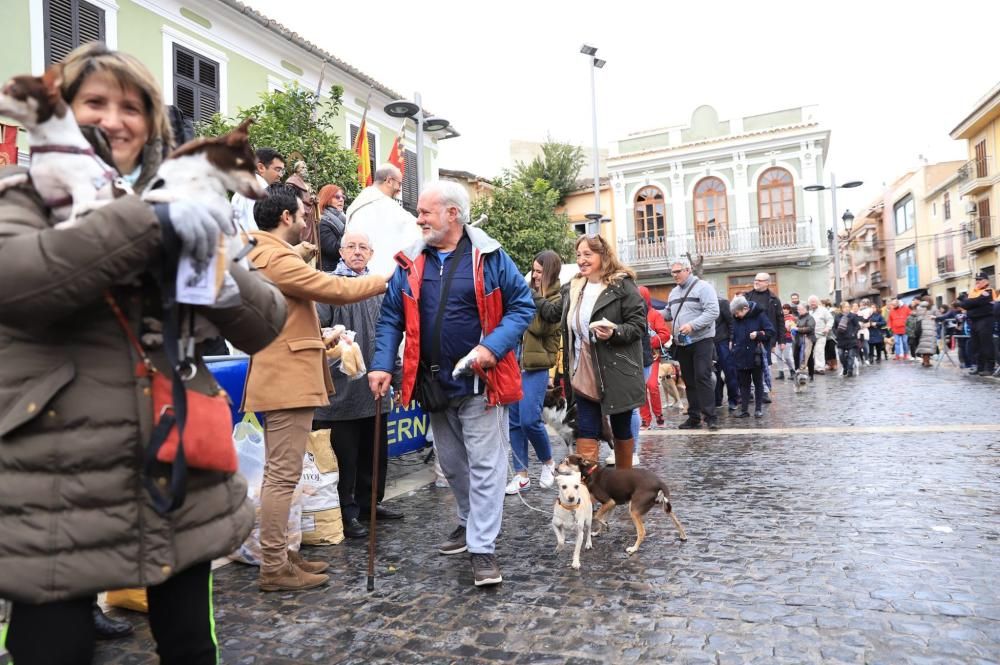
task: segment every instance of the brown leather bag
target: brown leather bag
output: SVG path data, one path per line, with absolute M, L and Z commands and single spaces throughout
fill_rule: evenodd
M 594 360 L 594 354 L 589 339 L 580 339 L 580 349 L 577 360 L 576 368 L 572 375 L 571 385 L 575 393 L 595 402 L 601 402 L 601 391 Z M 582 291 L 575 308 L 576 327 L 581 329 L 580 320 L 580 307 L 583 297 Z

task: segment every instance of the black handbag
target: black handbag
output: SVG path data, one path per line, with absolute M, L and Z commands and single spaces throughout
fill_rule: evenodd
M 438 307 L 431 336 L 431 360 L 429 365 L 422 361 L 419 363 L 416 384 L 416 398 L 425 412 L 434 413 L 441 412 L 448 408 L 450 401 L 444 387 L 436 377 L 440 369 L 440 341 L 441 325 L 453 276 L 461 260 L 462 254 L 469 241 L 467 236 L 463 234 L 462 238 L 452 256 L 452 262 L 444 276 L 440 291 Z

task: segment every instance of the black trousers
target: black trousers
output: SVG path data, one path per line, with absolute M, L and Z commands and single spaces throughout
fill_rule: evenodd
M 971 320 L 971 334 L 968 348 L 971 361 L 977 365 L 979 371 L 993 371 L 995 364 L 995 350 L 992 335 L 994 320 L 991 316 Z
M 751 369 L 739 369 L 738 372 L 741 400 L 741 411 L 745 413 L 749 411 L 750 394 L 752 381 L 754 389 L 755 410 L 762 410 L 762 401 L 764 392 L 763 385 L 763 371 L 762 367 L 756 367 Z
M 869 362 L 875 362 L 883 358 L 887 359 L 885 348 L 884 340 L 883 340 L 876 343 L 871 341 L 869 348 Z
M 684 346 L 676 345 L 675 350 L 676 356 L 680 366 L 682 377 L 687 387 L 687 397 L 689 404 L 688 419 L 700 421 L 704 417 L 707 421 L 716 418 L 715 397 L 713 382 L 713 362 L 714 340 L 710 338 L 701 340 L 690 345 Z
M 149 620 L 161 665 L 217 665 L 218 649 L 214 628 L 211 586 L 211 563 L 205 562 L 182 571 L 162 584 L 148 588 Z M 14 662 L 20 665 L 90 665 L 93 659 L 95 644 L 94 620 L 92 613 L 93 596 L 36 605 L 13 603 L 6 646 Z
M 338 490 L 343 520 L 357 519 L 368 520 L 373 480 L 372 476 L 375 424 L 375 416 L 365 418 L 340 421 L 314 421 L 313 429 L 331 428 L 331 441 L 338 463 L 339 471 Z M 387 429 L 387 413 L 381 418 L 381 423 L 377 501 L 380 502 L 384 499 L 388 456 Z

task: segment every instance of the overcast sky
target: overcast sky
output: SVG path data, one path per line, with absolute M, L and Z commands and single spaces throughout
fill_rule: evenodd
M 493 177 L 509 164 L 509 141 L 554 139 L 592 146 L 589 62 L 578 50 L 583 42 L 595 45 L 608 64 L 597 72 L 599 142 L 603 148 L 631 132 L 689 122 L 692 111 L 702 103 L 714 106 L 722 119 L 811 104 L 819 105 L 821 120 L 832 133 L 828 163 L 840 181 L 864 179 L 865 187 L 842 192 L 839 206 L 859 209 L 924 155 L 930 162 L 966 158 L 966 149 L 947 135 L 1000 78 L 996 31 L 1000 21 L 1000 0 L 901 1 L 893 0 L 777 0 L 655 1 L 623 0 L 619 2 L 520 0 L 489 2 L 438 0 L 431 2 L 325 3 L 309 0 L 243 0 L 250 5 L 395 90 L 408 95 L 420 90 L 426 108 L 450 120 L 463 136 L 442 143 L 441 166 Z

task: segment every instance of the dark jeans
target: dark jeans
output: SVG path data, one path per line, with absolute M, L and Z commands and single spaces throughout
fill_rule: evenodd
M 602 439 L 603 428 L 601 407 L 600 403 L 589 400 L 581 395 L 576 394 L 578 437 L 585 439 Z M 632 439 L 631 422 L 633 410 L 618 413 L 609 416 L 613 437 L 620 440 Z
M 332 447 L 337 458 L 339 478 L 337 488 L 341 506 L 342 517 L 345 522 L 352 519 L 368 519 L 373 480 L 372 476 L 375 424 L 375 416 L 353 420 L 335 421 L 313 420 L 313 430 L 330 428 Z M 381 423 L 377 500 L 380 503 L 384 499 L 388 456 L 387 427 L 388 414 L 384 414 Z
M 884 340 L 881 340 L 877 342 L 871 342 L 869 349 L 869 362 L 873 362 L 880 361 L 881 358 L 887 358 Z
M 741 399 L 741 411 L 745 413 L 749 411 L 750 394 L 752 381 L 754 388 L 755 410 L 762 410 L 763 388 L 763 368 L 742 369 L 738 370 Z
M 856 347 L 852 348 L 845 348 L 837 346 L 837 348 L 843 372 L 843 374 L 850 376 L 852 373 L 858 352 Z
M 162 665 L 215 665 L 218 661 L 218 650 L 214 627 L 211 593 L 211 562 L 204 562 L 182 571 L 162 584 L 147 588 L 150 627 Z M 90 665 L 94 652 L 95 635 L 92 611 L 93 596 L 36 605 L 13 603 L 11 618 L 6 644 L 14 663 L 36 665 Z
M 688 418 L 695 421 L 700 421 L 704 415 L 705 420 L 712 420 L 716 418 L 712 363 L 715 344 L 713 339 L 704 339 L 690 345 L 684 346 L 676 345 L 676 356 L 681 368 L 681 374 L 687 387 L 687 396 L 689 404 Z
M 729 405 L 736 405 L 739 400 L 739 387 L 736 369 L 732 362 L 732 356 L 728 340 L 715 342 L 715 348 L 718 360 L 719 371 L 716 371 L 715 396 L 715 404 L 721 406 L 723 402 L 723 388 L 725 387 Z

